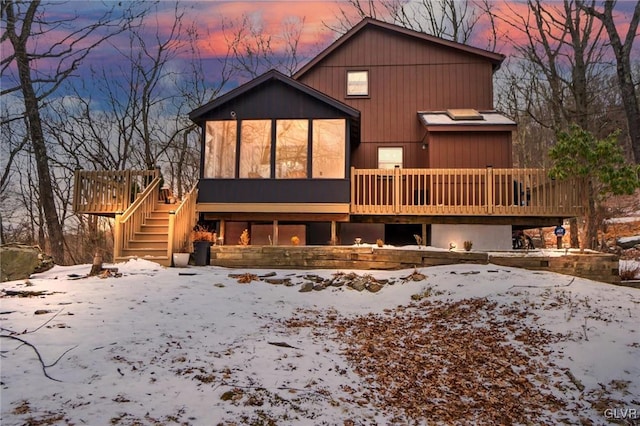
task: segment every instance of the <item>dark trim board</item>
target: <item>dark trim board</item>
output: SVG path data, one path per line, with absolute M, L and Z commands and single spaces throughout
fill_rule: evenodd
M 269 223 L 275 221 L 274 217 L 281 222 L 309 223 L 314 222 L 349 222 L 349 215 L 340 213 L 279 213 L 275 215 L 272 213 L 263 213 L 257 212 L 253 213 L 245 212 L 235 212 L 231 213 L 221 212 L 203 212 L 203 216 L 204 220 L 212 220 L 241 221 Z
M 414 215 L 359 215 L 351 214 L 350 222 L 363 223 L 375 223 L 398 224 L 404 223 L 445 224 L 475 224 L 498 225 L 506 225 L 525 226 L 529 228 L 555 226 L 563 223 L 563 217 L 540 217 L 518 216 L 440 216 Z
M 200 179 L 198 186 L 198 203 L 342 203 L 350 203 L 350 183 L 348 179 Z

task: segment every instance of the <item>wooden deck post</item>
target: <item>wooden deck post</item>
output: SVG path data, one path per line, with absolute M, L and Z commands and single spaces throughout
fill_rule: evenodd
M 426 246 L 427 244 L 427 225 L 426 223 L 422 223 L 421 226 L 422 240 L 422 244 Z
M 223 246 L 225 243 L 225 221 L 226 220 L 222 219 L 220 221 L 219 237 L 221 240 Z
M 338 241 L 337 236 L 337 226 L 336 221 L 331 221 L 330 240 L 330 245 L 337 244 Z
M 116 212 L 115 216 L 114 231 L 114 253 L 113 257 L 114 262 L 120 257 L 122 256 L 123 240 L 122 232 L 121 217 L 123 212 Z
M 495 184 L 493 170 L 492 166 L 488 165 L 486 168 L 486 190 L 485 188 L 486 196 L 486 200 L 487 214 L 493 214 L 495 205 L 495 196 L 494 192 Z
M 278 245 L 279 245 L 278 241 L 279 233 L 278 220 L 274 220 L 273 223 L 273 245 L 277 246 Z
M 176 233 L 175 226 L 175 218 L 176 212 L 173 210 L 169 212 L 168 236 L 167 245 L 167 255 L 169 259 L 170 265 L 172 261 L 172 256 L 174 249 L 175 231 Z
M 350 167 L 350 193 L 351 199 L 350 197 L 351 202 L 350 211 L 351 213 L 355 212 L 356 206 L 356 189 L 357 183 L 355 175 L 355 167 L 351 166 L 353 167 Z

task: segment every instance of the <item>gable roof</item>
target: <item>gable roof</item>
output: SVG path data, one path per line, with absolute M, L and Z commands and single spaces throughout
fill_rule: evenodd
M 189 113 L 189 118 L 197 124 L 205 114 L 223 105 L 231 100 L 244 94 L 270 81 L 279 81 L 322 102 L 331 106 L 349 116 L 355 118 L 359 118 L 361 112 L 339 101 L 316 90 L 285 75 L 274 69 L 273 69 L 258 77 L 232 90 L 210 102 L 196 109 Z
M 432 43 L 449 48 L 455 49 L 485 58 L 488 61 L 492 63 L 494 72 L 498 69 L 505 58 L 504 55 L 437 37 L 371 18 L 365 18 L 329 46 L 293 75 L 293 79 L 298 79 L 329 55 L 347 42 L 358 33 L 368 27 L 375 27 Z

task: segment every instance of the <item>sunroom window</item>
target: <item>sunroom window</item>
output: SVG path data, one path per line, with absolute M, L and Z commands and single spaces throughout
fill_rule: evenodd
M 239 178 L 271 178 L 271 120 L 245 120 L 241 121 L 240 161 Z
M 276 178 L 307 178 L 308 138 L 308 120 L 305 119 L 299 120 L 276 120 L 276 149 L 275 168 Z
M 237 121 L 210 121 L 206 123 L 205 148 L 205 157 L 203 174 L 205 178 L 235 178 Z
M 344 179 L 346 167 L 346 119 L 279 119 L 253 120 L 249 119 L 238 122 L 234 120 L 208 121 L 206 127 L 203 177 L 209 178 L 300 179 L 312 178 L 331 179 Z
M 343 179 L 345 176 L 345 119 L 321 119 L 313 121 L 312 150 L 312 168 L 313 178 L 330 178 Z

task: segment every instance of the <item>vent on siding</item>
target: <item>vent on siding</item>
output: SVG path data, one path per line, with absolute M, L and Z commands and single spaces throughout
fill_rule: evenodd
M 453 120 L 484 120 L 483 116 L 475 109 L 448 109 L 446 112 L 449 117 Z

